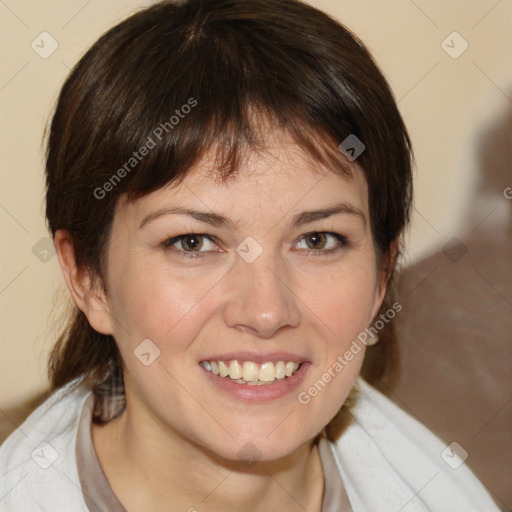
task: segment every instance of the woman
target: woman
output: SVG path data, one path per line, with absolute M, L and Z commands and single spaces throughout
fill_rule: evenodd
M 49 134 L 47 160 L 47 218 L 66 282 L 77 308 L 51 355 L 50 372 L 54 393 L 1 447 L 0 505 L 7 510 L 176 511 L 274 510 L 343 511 L 497 510 L 480 483 L 464 465 L 447 464 L 444 444 L 359 377 L 367 351 L 364 376 L 375 384 L 390 365 L 392 321 L 402 306 L 391 298 L 390 285 L 411 207 L 411 159 L 409 139 L 387 83 L 362 44 L 346 29 L 316 9 L 293 0 L 190 0 L 158 3 L 123 22 L 99 39 L 76 66 L 62 89 Z

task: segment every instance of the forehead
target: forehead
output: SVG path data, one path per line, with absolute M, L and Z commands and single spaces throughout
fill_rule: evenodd
M 236 210 L 240 213 L 262 215 L 273 210 L 296 210 L 310 207 L 317 208 L 336 201 L 349 201 L 368 214 L 367 184 L 362 169 L 354 162 L 347 162 L 344 173 L 329 168 L 316 160 L 285 133 L 280 133 L 274 137 L 269 137 L 264 147 L 256 149 L 248 149 L 243 155 L 237 172 L 224 179 L 217 163 L 216 152 L 212 151 L 206 154 L 195 167 L 191 169 L 182 181 L 169 184 L 132 202 L 118 201 L 118 211 L 123 210 L 123 216 L 135 220 L 147 215 L 148 211 L 157 208 L 175 205 L 197 207 L 205 210 L 223 208 Z

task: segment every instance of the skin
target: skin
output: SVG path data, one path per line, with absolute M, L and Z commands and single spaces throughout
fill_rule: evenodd
M 339 411 L 360 371 L 364 349 L 306 406 L 299 403 L 296 395 L 314 383 L 349 348 L 352 341 L 372 321 L 384 297 L 387 278 L 378 273 L 370 228 L 366 180 L 355 163 L 350 180 L 335 174 L 308 158 L 285 134 L 274 134 L 274 143 L 263 153 L 250 153 L 237 178 L 225 184 L 211 179 L 211 161 L 206 157 L 180 185 L 167 186 L 132 203 L 118 200 L 107 252 L 106 294 L 76 267 L 67 233 L 60 230 L 55 239 L 60 264 L 74 299 L 96 330 L 115 337 L 123 358 L 127 405 L 123 415 L 103 426 L 92 425 L 93 444 L 113 490 L 128 511 L 177 510 L 219 511 L 320 510 L 324 480 L 319 454 L 312 440 Z M 245 349 L 302 353 L 312 362 L 301 389 L 270 402 L 249 405 L 214 388 L 197 362 L 215 353 Z M 186 215 L 172 214 L 160 216 L 139 229 L 142 219 L 158 209 L 180 206 L 219 214 L 233 221 L 231 228 L 211 225 Z M 327 208 L 344 201 L 363 214 L 341 213 L 294 227 L 291 222 L 296 213 Z M 199 258 L 187 257 L 180 242 L 165 248 L 166 239 L 189 233 L 205 233 L 213 236 L 213 243 L 204 239 Z M 246 263 L 234 250 L 247 237 L 253 237 L 264 251 L 253 263 Z M 143 339 L 150 339 L 160 349 L 160 356 L 147 367 L 133 353 Z M 238 451 L 248 443 L 257 448 L 260 459 L 251 467 L 238 459 Z M 317 245 L 307 246 L 318 239 L 303 236 L 312 232 L 335 232 L 348 238 L 348 246 L 329 235 Z

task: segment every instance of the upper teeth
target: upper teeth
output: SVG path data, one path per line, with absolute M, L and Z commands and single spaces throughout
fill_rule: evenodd
M 202 361 L 201 364 L 206 370 L 222 377 L 228 377 L 241 383 L 270 382 L 292 376 L 298 369 L 300 363 L 279 361 L 275 364 L 271 362 L 262 363 L 261 366 L 254 362 L 248 361 L 244 361 L 241 365 L 236 359 L 228 362 L 220 361 Z

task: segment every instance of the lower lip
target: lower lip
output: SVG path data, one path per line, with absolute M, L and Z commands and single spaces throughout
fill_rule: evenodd
M 228 377 L 221 377 L 205 369 L 200 365 L 202 370 L 214 385 L 224 392 L 238 399 L 248 402 L 268 402 L 278 399 L 291 393 L 296 390 L 304 379 L 307 372 L 312 363 L 304 362 L 293 376 L 274 381 L 272 384 L 259 385 L 239 384 L 235 382 Z

